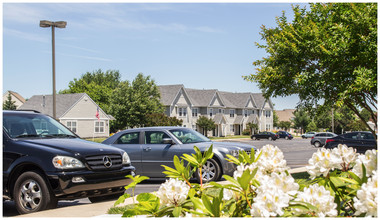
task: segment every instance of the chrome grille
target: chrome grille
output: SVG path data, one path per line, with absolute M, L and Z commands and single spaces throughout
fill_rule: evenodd
M 116 169 L 122 167 L 122 159 L 121 155 L 116 155 L 118 154 L 114 155 L 100 155 L 88 156 L 87 155 L 86 160 L 88 164 L 92 170 L 112 169 Z M 113 164 L 111 166 L 109 163 L 110 162 Z

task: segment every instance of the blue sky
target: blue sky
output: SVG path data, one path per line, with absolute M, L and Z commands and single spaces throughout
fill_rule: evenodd
M 157 85 L 182 84 L 187 88 L 204 89 L 215 89 L 232 92 L 261 92 L 255 83 L 244 81 L 241 77 L 255 72 L 252 62 L 265 56 L 265 51 L 256 47 L 255 42 L 262 42 L 259 34 L 261 25 L 268 27 L 276 27 L 275 18 L 285 12 L 287 16 L 291 16 L 292 12 L 290 3 L 152 3 L 141 4 L 133 3 L 67 3 L 63 4 L 53 3 L 3 3 L 3 92 L 10 90 L 20 93 L 26 99 L 34 95 L 51 94 L 52 90 L 51 37 L 51 29 L 38 27 L 40 20 L 67 21 L 67 27 L 63 29 L 56 29 L 56 85 L 57 91 L 68 88 L 69 82 L 87 72 L 92 72 L 99 69 L 105 70 L 119 70 L 123 80 L 132 81 L 138 73 L 151 76 Z M 298 96 L 273 98 L 275 109 L 294 108 L 298 101 Z

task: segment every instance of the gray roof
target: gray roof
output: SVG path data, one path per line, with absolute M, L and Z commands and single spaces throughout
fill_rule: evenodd
M 243 118 L 244 120 L 243 115 L 237 115 L 233 123 L 234 124 L 240 124 L 238 125 L 243 124 Z
M 34 95 L 19 108 L 21 110 L 35 110 L 48 115 L 52 116 L 53 114 L 53 103 L 52 99 L 53 99 L 52 95 Z M 84 93 L 78 93 L 74 94 L 57 94 L 56 97 L 56 117 L 59 118 L 63 116 L 63 114 L 67 112 L 79 99 L 85 95 L 87 95 Z
M 215 95 L 219 95 L 223 105 L 228 108 L 239 108 L 241 109 L 246 108 L 248 101 L 252 98 L 254 102 L 253 105 L 257 108 L 262 108 L 266 100 L 261 93 L 248 93 L 250 92 L 242 93 L 236 93 L 220 91 L 216 89 L 192 89 L 186 88 L 182 84 L 178 85 L 164 85 L 158 86 L 160 90 L 161 96 L 161 101 L 163 105 L 168 106 L 172 105 L 179 92 L 182 87 L 194 107 L 206 107 L 210 106 L 211 102 Z
M 193 106 L 199 107 L 202 106 L 209 106 L 214 96 L 217 91 L 216 89 L 206 90 L 189 89 L 185 89 L 187 93 L 190 97 L 193 102 Z
M 171 105 L 176 97 L 180 90 L 180 89 L 184 87 L 183 85 L 162 85 L 164 86 L 159 86 L 159 88 L 161 96 L 161 103 L 166 106 Z
M 239 93 L 223 92 L 219 92 L 222 96 L 223 99 L 226 103 L 226 107 L 233 108 L 245 108 L 250 98 L 251 93 Z
M 213 120 L 215 123 L 216 124 L 225 124 L 226 122 L 226 121 L 223 114 L 222 113 L 218 113 L 214 116 Z

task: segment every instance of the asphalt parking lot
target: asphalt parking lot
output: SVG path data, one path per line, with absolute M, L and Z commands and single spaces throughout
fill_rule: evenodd
M 58 201 L 58 208 L 54 210 L 50 210 L 30 215 L 18 215 L 13 202 L 9 201 L 3 201 L 3 217 L 90 217 L 98 214 L 94 210 L 106 210 L 101 212 L 105 212 L 109 209 L 106 207 L 111 207 L 114 201 L 112 201 L 101 203 L 93 204 L 86 198 L 84 199 Z M 268 144 L 274 145 L 281 149 L 283 153 L 288 165 L 291 169 L 303 167 L 308 164 L 308 161 L 311 157 L 313 153 L 318 150 L 310 144 L 310 139 L 296 138 L 292 140 L 279 139 L 275 141 L 263 140 L 238 139 L 224 140 L 224 141 L 245 143 L 254 146 L 259 149 Z M 151 192 L 156 191 L 164 180 L 162 178 L 157 180 L 150 180 L 140 184 L 136 188 L 135 193 L 136 195 L 143 192 Z M 86 211 L 89 215 L 82 216 Z

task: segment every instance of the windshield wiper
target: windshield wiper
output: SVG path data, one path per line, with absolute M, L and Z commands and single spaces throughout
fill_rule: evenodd
M 39 135 L 33 134 L 21 134 L 23 135 L 19 135 L 14 138 L 17 138 L 32 137 L 39 137 Z
M 76 136 L 67 134 L 47 134 L 49 135 L 44 135 L 44 137 L 67 137 L 76 138 Z

